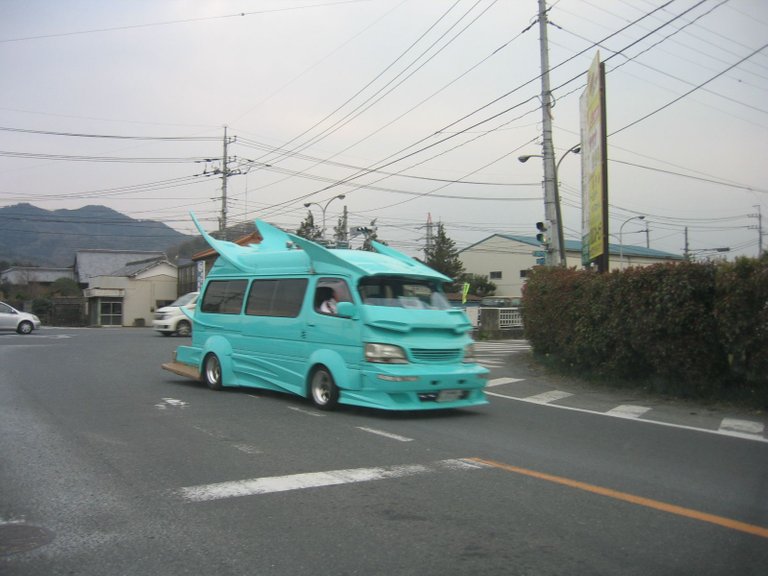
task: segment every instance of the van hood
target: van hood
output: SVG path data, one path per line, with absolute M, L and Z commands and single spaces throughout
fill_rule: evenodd
M 363 320 L 366 325 L 373 328 L 403 334 L 424 330 L 448 332 L 459 335 L 472 331 L 472 326 L 465 313 L 459 309 L 437 310 L 418 310 L 376 306 L 364 306 Z

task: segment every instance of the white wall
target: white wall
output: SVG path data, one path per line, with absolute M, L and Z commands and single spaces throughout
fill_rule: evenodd
M 519 274 L 536 266 L 536 256 L 532 253 L 542 250 L 530 244 L 495 235 L 459 252 L 459 256 L 467 273 L 485 275 L 497 286 L 496 295 L 507 297 L 520 297 L 525 280 Z M 610 256 L 609 270 L 623 269 L 632 266 L 645 266 L 668 262 L 680 262 L 676 260 L 624 254 L 621 261 L 619 254 L 612 252 Z M 566 251 L 566 265 L 570 268 L 582 268 L 580 252 Z M 495 279 L 490 277 L 492 271 L 501 271 L 502 279 Z
M 512 241 L 498 236 L 492 236 L 484 241 L 461 251 L 459 255 L 467 273 L 485 275 L 497 286 L 496 295 L 510 297 L 520 297 L 522 293 L 522 287 L 525 280 L 520 277 L 521 270 L 526 270 L 535 265 L 534 248 L 530 245 Z M 490 278 L 492 272 L 501 271 L 501 279 Z

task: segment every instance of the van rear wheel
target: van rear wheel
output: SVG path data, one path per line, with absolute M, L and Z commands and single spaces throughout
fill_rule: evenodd
M 324 410 L 331 410 L 337 406 L 339 397 L 339 390 L 334 381 L 332 376 L 326 368 L 322 367 L 316 369 L 313 373 L 310 382 L 310 398 L 317 408 Z
M 203 363 L 203 368 L 202 375 L 204 383 L 212 390 L 222 390 L 222 382 L 221 365 L 216 355 L 212 353 L 205 356 Z

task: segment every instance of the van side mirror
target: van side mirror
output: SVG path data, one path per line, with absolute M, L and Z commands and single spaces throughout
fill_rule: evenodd
M 356 317 L 356 305 L 352 302 L 342 301 L 344 302 L 338 302 L 336 306 L 336 315 L 340 317 L 351 318 Z

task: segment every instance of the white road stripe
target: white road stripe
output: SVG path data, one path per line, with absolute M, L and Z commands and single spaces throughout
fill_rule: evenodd
M 184 499 L 195 502 L 201 502 L 241 496 L 256 495 L 361 482 L 404 477 L 437 472 L 447 469 L 454 470 L 472 470 L 486 468 L 483 465 L 460 459 L 449 459 L 426 464 L 351 469 L 260 478 L 181 488 L 178 492 Z
M 620 405 L 606 412 L 607 415 L 623 418 L 638 418 L 648 412 L 652 408 L 636 405 Z
M 326 415 L 325 414 L 315 411 L 313 411 L 293 406 L 288 406 L 288 408 L 294 411 L 304 414 L 317 417 L 323 417 Z
M 403 442 L 408 442 L 413 441 L 413 439 L 395 434 L 383 431 L 365 427 L 356 427 L 359 429 L 366 432 L 392 439 Z
M 169 407 L 182 408 L 186 408 L 188 405 L 188 403 L 177 399 L 169 398 L 162 398 L 162 402 L 155 404 L 155 407 L 161 410 L 165 410 Z
M 637 419 L 636 421 L 644 425 L 652 425 L 678 429 L 682 430 L 733 437 L 742 439 L 753 440 L 768 443 L 768 438 L 762 435 L 733 432 L 722 429 L 717 430 L 704 428 L 648 419 Z M 605 412 L 570 406 L 559 404 L 549 404 L 548 407 L 564 410 L 599 416 L 611 416 Z M 522 402 L 529 402 L 529 398 L 523 398 L 487 391 L 484 393 L 489 396 Z
M 543 404 L 547 404 L 572 396 L 573 394 L 567 392 L 556 390 L 551 391 L 532 396 L 526 397 L 525 400 L 529 402 Z
M 525 379 L 513 378 L 509 378 L 503 377 L 501 378 L 497 378 L 489 380 L 486 387 L 491 387 L 498 386 L 506 384 L 519 382 Z

